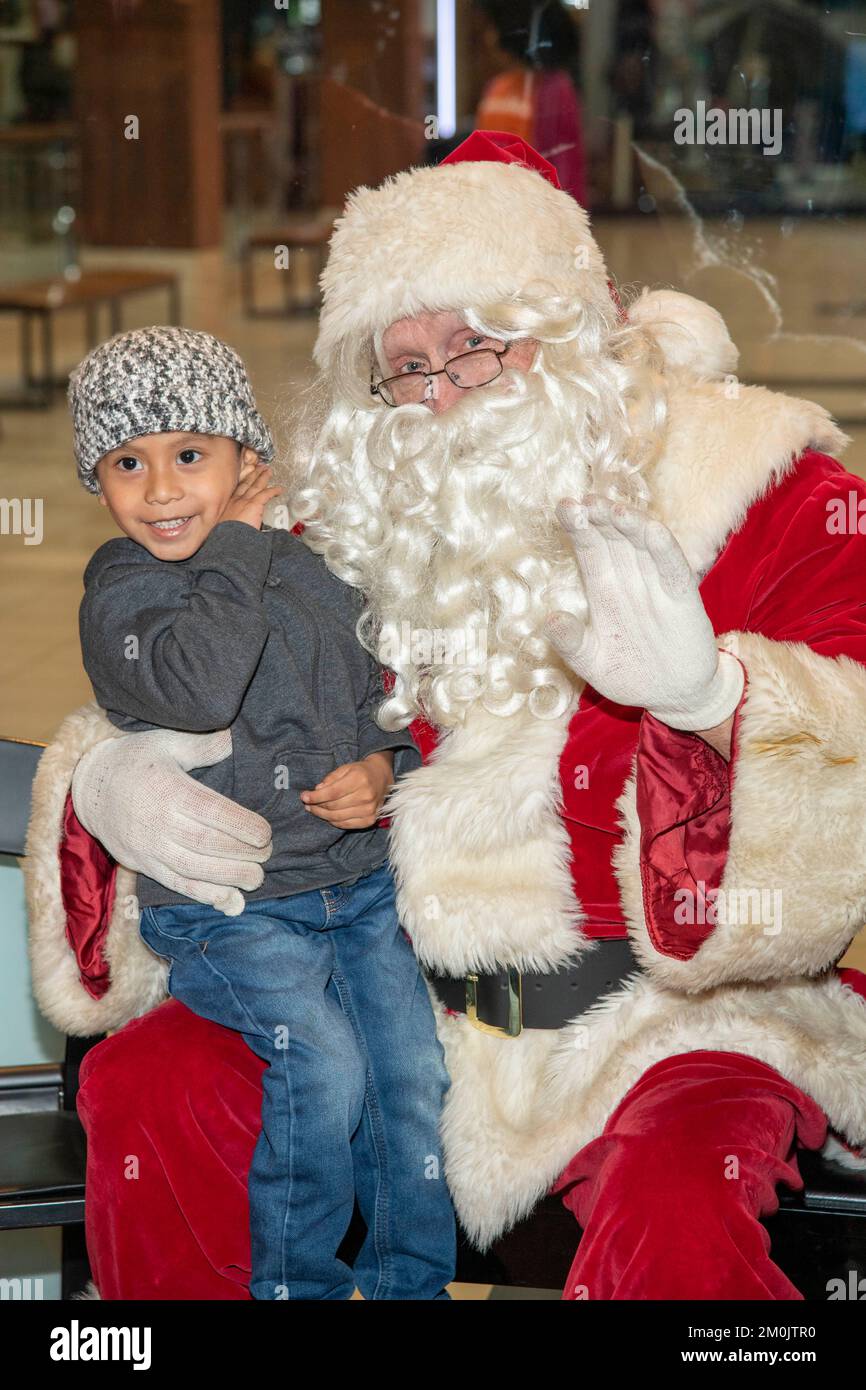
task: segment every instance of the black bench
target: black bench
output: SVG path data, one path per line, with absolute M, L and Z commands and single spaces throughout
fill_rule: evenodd
M 86 1051 L 99 1039 L 67 1038 L 63 1063 L 0 1068 L 0 1230 L 61 1226 L 62 1230 L 61 1297 L 66 1298 L 83 1287 L 89 1277 L 84 1236 L 85 1136 L 76 1112 L 79 1064 Z M 23 855 L 30 804 L 31 783 L 44 745 L 13 739 L 0 739 L 0 855 Z

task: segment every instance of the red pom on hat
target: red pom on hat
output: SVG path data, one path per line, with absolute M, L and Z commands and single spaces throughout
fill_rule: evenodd
M 520 137 L 503 131 L 475 130 L 459 146 L 441 161 L 440 165 L 463 162 L 488 162 L 517 163 L 538 172 L 556 188 L 561 188 L 556 169 L 530 145 Z

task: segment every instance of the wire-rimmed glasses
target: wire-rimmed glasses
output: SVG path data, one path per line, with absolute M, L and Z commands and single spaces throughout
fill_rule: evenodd
M 372 395 L 378 395 L 388 405 L 394 407 L 412 403 L 422 403 L 428 396 L 432 378 L 445 373 L 451 382 L 462 389 L 483 385 L 495 380 L 503 371 L 501 360 L 512 345 L 508 344 L 503 350 L 479 349 L 458 355 L 446 362 L 443 368 L 435 372 L 413 372 L 401 374 L 374 383 L 372 369 L 371 374 L 370 390 Z

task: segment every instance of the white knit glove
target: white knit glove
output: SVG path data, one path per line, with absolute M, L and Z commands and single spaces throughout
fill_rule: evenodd
M 691 731 L 708 730 L 724 722 L 739 704 L 744 685 L 744 670 L 735 655 L 719 650 L 691 568 L 676 539 L 663 523 L 627 506 L 589 495 L 580 503 L 564 498 L 556 513 L 573 542 L 589 605 L 589 621 L 584 623 L 569 613 L 555 612 L 545 622 L 546 633 L 572 669 L 604 697 L 624 706 L 642 707 L 672 728 Z
M 230 730 L 198 734 L 159 729 L 101 741 L 79 760 L 72 779 L 72 798 L 77 816 L 88 831 L 99 840 L 118 863 L 155 880 L 171 890 L 233 916 L 242 913 L 245 901 L 240 890 L 251 891 L 261 884 L 265 874 L 260 866 L 272 853 L 270 825 L 262 817 L 189 777 L 184 769 L 207 767 L 228 757 L 232 747 Z

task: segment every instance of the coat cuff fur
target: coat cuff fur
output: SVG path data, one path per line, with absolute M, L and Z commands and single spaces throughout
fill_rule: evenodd
M 61 890 L 60 851 L 64 810 L 76 763 L 89 749 L 106 738 L 123 736 L 92 701 L 67 717 L 40 759 L 34 782 L 23 870 L 29 929 L 29 952 L 34 993 L 40 1011 L 62 1033 L 89 1037 L 120 1028 L 132 1018 L 145 1013 L 166 997 L 168 964 L 152 953 L 139 936 L 135 874 L 118 866 L 115 895 L 104 948 L 110 971 L 110 988 L 96 1000 L 82 984 L 77 957 L 67 937 L 67 920 Z
M 649 932 L 645 907 L 649 892 L 646 834 L 638 816 L 636 786 L 642 751 L 639 744 L 634 770 L 616 805 L 626 834 L 614 853 L 614 866 L 633 947 L 646 972 L 661 986 L 695 993 L 731 981 L 761 981 L 822 973 L 839 960 L 866 919 L 866 678 L 864 666 L 846 656 L 824 657 L 804 643 L 778 642 L 755 633 L 733 632 L 717 637 L 717 645 L 738 656 L 747 670 L 747 688 L 738 713 L 736 750 L 730 772 L 730 807 L 726 849 L 714 901 L 714 925 L 693 952 L 670 946 L 680 929 L 675 915 L 697 878 L 693 866 L 684 861 L 679 872 L 670 873 L 668 893 L 653 892 L 654 913 L 667 901 L 667 917 L 660 947 L 658 930 Z M 691 929 L 681 927 L 684 942 Z

